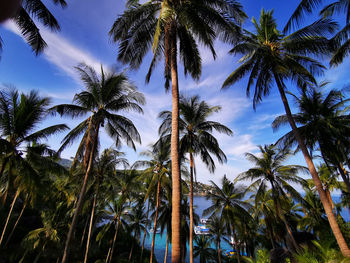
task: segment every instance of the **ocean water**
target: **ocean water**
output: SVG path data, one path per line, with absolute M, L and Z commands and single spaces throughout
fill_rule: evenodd
M 155 256 L 158 263 L 164 262 L 165 251 L 166 245 L 166 231 L 162 234 L 156 234 L 155 239 Z M 194 198 L 194 209 L 197 214 L 202 218 L 203 211 L 211 205 L 211 201 L 203 197 L 198 196 Z M 341 214 L 346 221 L 350 221 L 350 209 L 343 209 Z M 152 233 L 146 237 L 145 244 L 145 248 L 151 249 L 152 239 Z M 224 241 L 221 244 L 222 251 L 233 249 L 230 245 Z M 171 262 L 171 244 L 169 244 L 168 255 L 167 262 Z M 333 201 L 336 203 L 340 201 L 340 196 L 333 196 Z M 188 252 L 187 254 L 186 263 L 189 262 Z M 199 259 L 194 259 L 194 262 L 199 262 Z M 215 248 L 214 244 L 211 245 Z M 188 250 L 189 252 L 189 247 Z

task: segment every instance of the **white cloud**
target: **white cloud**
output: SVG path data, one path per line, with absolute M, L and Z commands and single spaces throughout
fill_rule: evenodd
M 221 143 L 223 150 L 228 156 L 229 159 L 234 160 L 240 159 L 243 158 L 244 154 L 247 152 L 255 151 L 257 149 L 256 145 L 253 141 L 253 136 L 250 134 L 244 134 L 240 135 L 238 134 L 231 137 L 228 138 L 230 139 L 221 139 L 220 143 Z
M 80 80 L 74 68 L 76 66 L 80 63 L 83 62 L 89 65 L 98 70 L 99 70 L 101 63 L 98 59 L 94 57 L 86 51 L 82 50 L 77 46 L 73 44 L 68 40 L 58 33 L 51 32 L 51 31 L 43 27 L 40 27 L 40 32 L 43 38 L 48 45 L 44 52 L 44 57 L 50 62 L 56 66 L 71 77 L 78 81 Z M 4 24 L 5 28 L 23 38 L 22 34 L 16 24 L 12 21 L 9 21 Z
M 211 181 L 215 182 L 215 183 L 220 185 L 221 180 L 224 175 L 226 175 L 228 179 L 232 181 L 236 178 L 238 174 L 248 169 L 249 169 L 249 163 L 245 161 L 241 162 L 239 166 L 230 164 L 230 162 L 223 164 L 216 162 L 216 169 L 214 173 L 210 173 L 206 166 L 200 159 L 201 158 L 196 158 L 195 162 L 197 174 L 197 181 L 203 182 L 204 183 L 208 183 Z
M 279 116 L 284 114 L 285 113 L 281 113 L 279 114 L 262 114 L 258 116 L 255 118 L 254 119 L 252 123 L 248 128 L 249 130 L 256 131 L 262 130 L 266 128 L 271 128 L 271 125 L 274 119 Z

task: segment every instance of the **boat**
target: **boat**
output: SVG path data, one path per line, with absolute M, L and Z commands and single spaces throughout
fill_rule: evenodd
M 200 221 L 200 223 L 206 225 L 209 221 L 209 219 L 207 218 L 201 218 Z
M 209 230 L 210 229 L 205 226 L 201 225 L 197 226 L 195 226 L 194 229 L 195 234 L 198 235 L 208 235 L 210 234 Z
M 161 229 L 159 228 L 156 229 L 156 234 L 160 234 L 161 233 Z M 154 232 L 153 229 L 154 228 L 148 230 L 149 233 L 153 233 Z

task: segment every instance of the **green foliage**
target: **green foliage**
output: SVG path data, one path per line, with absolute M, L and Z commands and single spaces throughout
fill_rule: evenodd
M 264 249 L 258 249 L 255 256 L 255 259 L 246 257 L 243 257 L 243 260 L 247 263 L 270 263 L 270 255 L 268 250 Z
M 303 249 L 299 252 L 293 255 L 293 258 L 299 263 L 316 263 L 320 262 L 325 263 L 345 263 L 350 262 L 350 258 L 344 258 L 340 252 L 339 250 L 331 248 L 328 243 L 322 243 L 322 244 L 315 241 L 313 242 L 314 246 L 313 248 L 305 248 Z

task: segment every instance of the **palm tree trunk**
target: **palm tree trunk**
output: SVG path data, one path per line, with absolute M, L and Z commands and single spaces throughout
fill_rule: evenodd
M 239 247 L 238 243 L 238 239 L 235 233 L 234 229 L 233 228 L 233 233 L 235 244 L 234 246 L 236 251 L 237 258 L 237 262 L 240 263 L 241 261 Z
M 16 228 L 20 220 L 27 205 L 28 201 L 28 193 L 24 203 L 21 211 L 15 223 L 7 240 L 5 244 L 5 248 L 6 246 L 10 240 L 13 235 Z
M 149 219 L 150 202 L 150 201 L 149 199 L 147 207 L 147 212 L 146 216 L 147 220 L 146 219 L 145 229 L 143 234 L 143 238 L 141 251 L 140 262 L 142 262 L 143 256 L 144 247 L 146 234 L 147 234 L 147 230 Z
M 84 242 L 85 236 L 86 231 L 88 226 L 89 220 L 88 218 L 87 218 L 85 223 L 83 232 L 80 243 L 80 247 L 82 248 Z
M 132 246 L 130 251 L 128 260 L 130 263 L 130 261 L 132 257 L 134 245 L 135 244 L 134 240 L 132 242 Z M 135 240 L 135 233 L 133 236 L 133 240 L 134 238 Z
M 158 214 L 159 204 L 160 186 L 160 178 L 158 178 L 157 188 L 156 201 L 156 207 L 154 223 L 153 232 L 152 241 L 151 250 L 150 263 L 154 262 L 153 261 L 154 250 L 155 238 L 156 233 L 157 229 L 157 224 Z
M 115 236 L 114 234 L 112 245 L 106 259 L 106 263 L 108 262 L 112 262 L 112 259 L 114 250 L 117 237 L 120 221 L 120 218 L 118 216 L 117 223 L 115 232 Z
M 177 50 L 176 27 L 173 25 L 169 25 L 171 26 L 171 30 L 166 40 L 170 45 L 170 64 L 171 72 L 172 94 L 172 117 L 171 140 L 171 154 L 172 176 L 172 258 L 171 263 L 181 263 L 181 212 L 180 208 L 181 204 L 181 191 L 180 187 L 181 183 L 181 179 L 179 159 L 179 129 L 178 125 L 179 113 L 179 90 L 178 83 L 177 60 Z
M 15 194 L 14 198 L 11 204 L 10 210 L 7 217 L 2 233 L 0 240 L 0 247 L 1 245 L 6 231 L 9 221 L 10 217 L 11 217 L 14 206 L 19 195 L 19 191 L 17 190 Z
M 219 238 L 218 243 L 218 263 L 221 263 L 221 243 Z
M 287 117 L 293 131 L 294 135 L 298 142 L 299 147 L 303 154 L 313 180 L 328 218 L 331 228 L 336 239 L 339 247 L 343 255 L 343 256 L 350 257 L 350 251 L 346 242 L 341 232 L 338 224 L 334 215 L 326 194 L 323 188 L 322 183 L 318 175 L 312 160 L 308 151 L 301 136 L 295 123 L 285 94 L 284 87 L 278 76 L 274 74 L 275 79 L 277 84 L 282 101 L 283 102 Z
M 167 236 L 166 247 L 164 259 L 164 263 L 167 263 L 167 256 L 168 252 L 169 240 L 169 231 L 167 231 Z
M 89 229 L 87 240 L 86 249 L 84 260 L 84 263 L 88 262 L 87 261 L 88 254 L 89 250 L 91 235 L 93 223 L 94 216 L 95 210 L 97 199 L 99 187 L 99 183 L 97 181 L 97 188 L 96 193 L 94 197 L 92 209 L 90 218 Z
M 85 175 L 82 187 L 80 192 L 79 197 L 77 204 L 69 230 L 66 241 L 63 255 L 61 263 L 66 263 L 68 260 L 70 245 L 71 239 L 72 239 L 75 228 L 81 208 L 82 208 L 84 196 L 86 191 L 88 178 L 90 174 L 92 169 L 95 152 L 95 151 L 97 144 L 99 128 L 99 124 L 97 124 L 93 140 L 93 144 L 92 149 L 90 153 L 88 165 Z
M 277 216 L 281 219 L 287 231 L 288 236 L 292 244 L 293 250 L 295 250 L 299 247 L 298 246 L 294 238 L 291 230 L 285 217 L 283 213 L 281 213 L 280 204 L 278 200 L 278 196 L 276 192 L 275 184 L 274 184 L 273 180 L 270 180 L 270 182 L 272 190 L 273 200 Z
M 194 154 L 190 153 L 190 230 L 189 228 L 190 234 L 190 238 L 189 242 L 190 250 L 190 263 L 193 263 L 193 178 L 194 162 L 193 155 Z
M 266 217 L 264 214 L 265 219 L 265 223 L 267 231 L 269 234 L 273 250 L 274 248 L 275 250 L 275 244 L 274 240 L 273 236 L 274 237 L 272 228 L 266 221 Z

